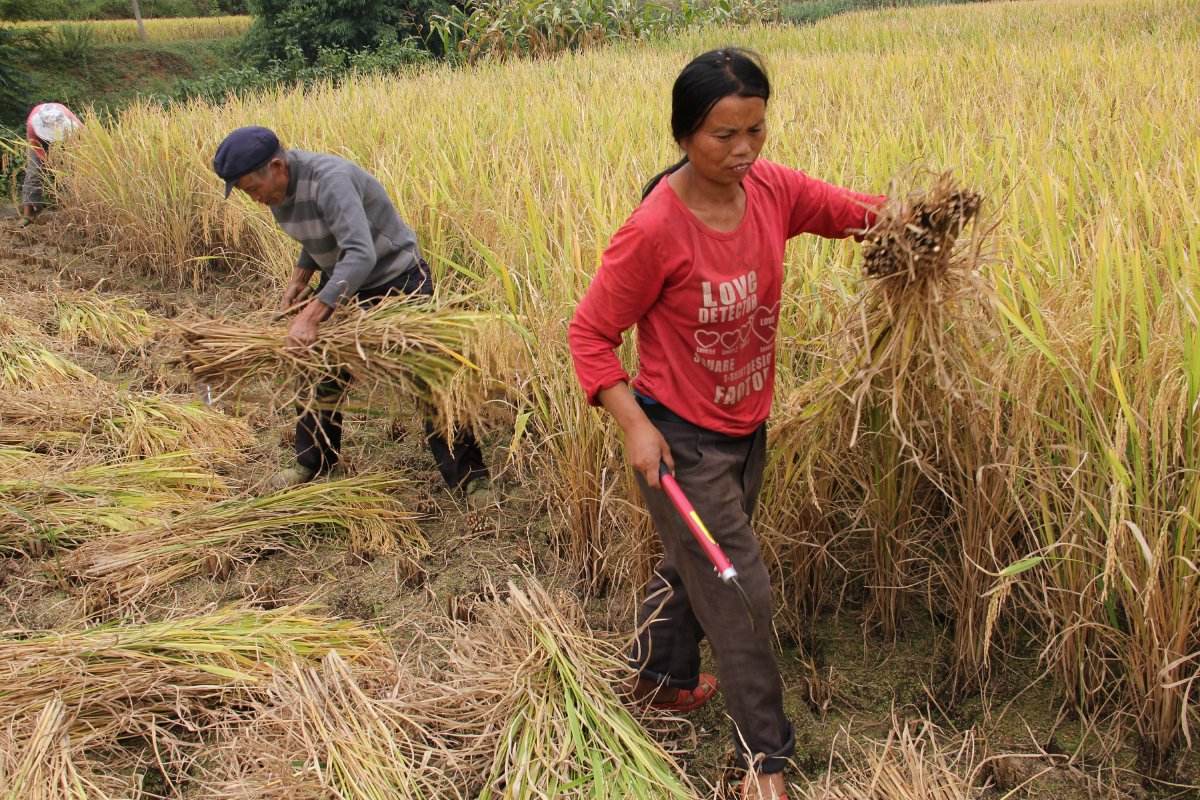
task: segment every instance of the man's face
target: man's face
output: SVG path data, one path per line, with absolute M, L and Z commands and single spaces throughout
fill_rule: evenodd
M 289 175 L 286 161 L 280 157 L 274 157 L 265 166 L 238 179 L 235 185 L 255 201 L 267 206 L 278 206 L 284 201 L 288 189 Z

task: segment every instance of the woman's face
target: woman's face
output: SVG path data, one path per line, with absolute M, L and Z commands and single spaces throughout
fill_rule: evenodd
M 765 124 L 766 102 L 761 98 L 730 95 L 723 98 L 714 105 L 697 131 L 678 142 L 687 155 L 692 168 L 703 178 L 721 184 L 738 184 L 743 180 L 764 145 L 766 135 Z

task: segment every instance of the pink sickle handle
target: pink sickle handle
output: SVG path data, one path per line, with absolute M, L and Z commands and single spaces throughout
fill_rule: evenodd
M 697 542 L 702 548 L 721 580 L 726 583 L 736 580 L 738 573 L 689 501 L 673 476 L 668 470 L 665 464 L 660 464 L 659 476 L 661 484 L 678 512 L 688 526 Z

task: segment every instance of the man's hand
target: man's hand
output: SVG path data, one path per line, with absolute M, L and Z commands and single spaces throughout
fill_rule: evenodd
M 287 338 L 287 346 L 291 349 L 303 350 L 312 346 L 317 340 L 319 336 L 319 324 L 332 314 L 333 309 L 320 300 L 314 298 L 307 303 L 294 319 L 289 327 Z
M 296 317 L 289 327 L 287 338 L 288 348 L 302 350 L 310 347 L 317 341 L 319 333 L 319 322 L 306 318 L 303 314 Z
M 283 294 L 278 311 L 280 316 L 292 309 L 299 303 L 304 300 L 310 290 L 311 280 L 315 271 L 297 266 L 293 270 Z
M 292 309 L 296 304 L 304 298 L 310 288 L 304 284 L 289 283 L 284 292 L 278 309 L 281 314 L 285 313 Z

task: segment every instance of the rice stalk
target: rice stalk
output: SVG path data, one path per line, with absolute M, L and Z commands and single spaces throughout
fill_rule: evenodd
M 614 647 L 600 641 L 583 625 L 581 608 L 565 592 L 552 595 L 532 581 L 523 590 L 510 584 L 507 600 L 477 609 L 478 628 L 460 634 L 449 653 L 452 675 L 465 692 L 471 692 L 475 726 L 492 745 L 492 762 L 478 800 L 493 798 L 689 798 L 697 796 L 677 764 L 651 737 L 615 694 L 613 686 L 626 677 L 628 670 Z
M 72 296 L 60 295 L 53 298 L 54 312 L 58 337 L 71 349 L 84 345 L 98 347 L 120 354 L 141 349 L 153 336 L 158 328 L 155 318 L 146 311 L 135 306 L 125 298 L 112 298 L 97 296 Z
M 649 578 L 651 567 L 643 546 L 658 545 L 647 516 L 628 500 L 638 493 L 622 461 L 613 421 L 590 407 L 576 390 L 573 372 L 557 368 L 558 349 L 537 345 L 530 354 L 538 378 L 528 382 L 521 430 L 513 437 L 519 446 L 520 466 L 530 474 L 529 480 L 543 486 L 551 522 L 550 537 L 556 555 L 564 561 L 592 595 L 618 594 L 631 597 Z
M 397 554 L 414 570 L 417 559 L 429 552 L 428 544 L 415 522 L 416 515 L 405 510 L 393 494 L 405 484 L 397 475 L 370 474 L 329 481 L 314 481 L 268 495 L 230 499 L 211 505 L 191 508 L 170 519 L 154 520 L 99 541 L 81 546 L 61 559 L 65 572 L 85 585 L 87 604 L 92 611 L 127 605 L 153 594 L 182 579 L 196 575 L 226 576 L 234 564 L 244 562 L 269 549 L 288 549 L 309 544 L 316 535 L 333 531 L 344 537 L 351 552 L 363 555 Z
M 472 338 L 481 327 L 496 318 L 492 315 L 450 307 L 436 307 L 411 298 L 388 298 L 366 312 L 352 307 L 323 325 L 316 345 L 304 351 L 286 346 L 286 325 L 259 325 L 221 320 L 179 325 L 184 341 L 184 361 L 198 380 L 233 391 L 251 379 L 268 379 L 285 394 L 284 402 L 310 407 L 320 402 L 315 389 L 320 380 L 344 380 L 347 376 L 370 395 L 384 400 L 399 393 L 425 404 L 450 424 L 470 422 L 477 414 L 483 399 L 479 381 L 463 381 L 461 374 L 481 370 L 470 356 Z
M 848 758 L 839 754 L 844 770 L 830 771 L 822 780 L 810 782 L 799 795 L 799 800 L 973 800 L 984 796 L 984 786 L 975 782 L 979 756 L 974 736 L 968 733 L 956 743 L 943 743 L 936 728 L 928 722 L 904 722 L 894 719 L 892 729 L 884 742 L 855 743 L 856 754 Z
M 225 480 L 201 467 L 191 453 L 182 452 L 112 463 L 63 469 L 52 459 L 15 448 L 0 448 L 8 467 L 5 478 L 0 481 L 0 551 L 42 555 L 47 549 L 79 545 L 90 540 L 102 539 L 146 525 L 148 520 L 159 520 L 197 501 L 225 495 L 229 488 Z
M 0 729 L 0 797 L 4 800 L 113 800 L 137 796 L 140 792 L 114 776 L 100 774 L 95 765 L 83 763 L 87 757 L 73 749 L 67 728 L 71 716 L 59 696 L 49 699 L 34 720 L 27 738 L 19 736 L 12 728 Z
M 321 617 L 309 606 L 263 610 L 231 606 L 200 615 L 143 624 L 107 624 L 69 632 L 13 631 L 0 636 L 0 727 L 6 726 L 14 740 L 26 746 L 47 723 L 43 710 L 56 701 L 65 708 L 66 720 L 56 721 L 54 729 L 69 735 L 73 755 L 115 745 L 122 737 L 143 736 L 171 749 L 179 745 L 179 726 L 195 731 L 215 720 L 225 707 L 261 697 L 277 670 L 304 661 L 316 662 L 334 650 L 350 661 L 369 656 L 382 645 L 377 633 L 359 624 Z

